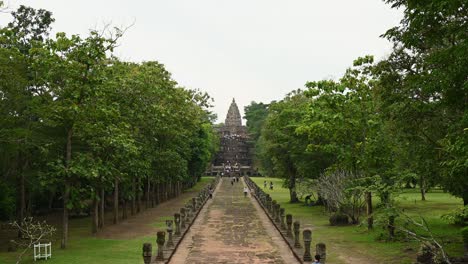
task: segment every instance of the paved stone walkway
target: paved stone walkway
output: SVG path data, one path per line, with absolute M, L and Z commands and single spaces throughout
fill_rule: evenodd
M 252 197 L 244 197 L 243 190 L 244 184 L 241 180 L 232 186 L 228 178 L 224 178 L 221 182 L 214 194 L 214 198 L 207 203 L 179 246 L 170 263 L 188 263 L 193 264 L 200 263 L 278 263 L 298 263 L 289 249 L 282 239 L 277 231 L 272 225 L 263 211 Z

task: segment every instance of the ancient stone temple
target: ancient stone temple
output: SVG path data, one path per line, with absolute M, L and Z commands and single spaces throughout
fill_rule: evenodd
M 210 175 L 224 174 L 222 175 L 253 175 L 257 174 L 257 170 L 252 167 L 253 163 L 252 162 L 253 144 L 250 142 L 246 127 L 242 125 L 242 119 L 237 105 L 234 99 L 233 100 L 228 111 L 223 127 L 218 128 L 218 132 L 220 139 L 220 149 L 212 163 L 212 164 L 207 173 Z

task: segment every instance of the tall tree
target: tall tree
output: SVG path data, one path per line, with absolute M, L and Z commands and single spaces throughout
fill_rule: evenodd
M 12 12 L 13 20 L 5 27 L 0 29 L 1 52 L 3 73 L 8 74 L 2 78 L 5 82 L 1 89 L 2 99 L 0 103 L 3 109 L 2 116 L 5 117 L 1 136 L 7 151 L 2 156 L 5 162 L 5 169 L 11 177 L 16 179 L 17 190 L 16 209 L 18 222 L 21 223 L 26 214 L 26 205 L 31 211 L 32 205 L 27 202 L 26 193 L 31 197 L 33 191 L 31 187 L 27 186 L 27 182 L 33 182 L 35 179 L 26 179 L 27 175 L 31 173 L 37 163 L 39 154 L 39 146 L 44 144 L 44 139 L 39 131 L 42 126 L 38 117 L 42 100 L 42 92 L 35 79 L 35 73 L 32 69 L 33 61 L 31 51 L 36 43 L 43 43 L 47 38 L 50 30 L 50 26 L 54 21 L 51 12 L 41 9 L 37 10 L 26 6 L 20 6 L 17 10 Z
M 404 9 L 404 17 L 400 25 L 387 31 L 384 36 L 394 43 L 394 49 L 389 58 L 379 63 L 376 71 L 381 82 L 385 111 L 388 117 L 398 121 L 402 132 L 414 135 L 425 149 L 417 152 L 421 158 L 431 164 L 441 165 L 428 171 L 421 171 L 421 174 L 439 174 L 444 178 L 440 182 L 445 189 L 464 200 L 464 204 L 468 204 L 468 182 L 466 178 L 468 168 L 466 147 L 468 143 L 467 136 L 468 118 L 466 108 L 468 100 L 468 74 L 466 70 L 468 66 L 468 26 L 466 22 L 468 14 L 466 1 L 456 0 L 447 0 L 443 1 L 433 0 L 426 1 L 386 0 L 394 8 Z

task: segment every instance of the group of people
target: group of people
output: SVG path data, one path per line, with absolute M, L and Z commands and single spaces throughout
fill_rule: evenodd
M 231 185 L 234 185 L 234 183 L 239 182 L 239 177 L 235 176 L 233 177 L 231 177 L 230 182 L 231 180 Z M 243 190 L 244 196 L 245 197 L 247 197 L 249 190 L 247 186 L 244 186 Z
M 234 177 L 230 177 L 231 184 L 232 186 L 235 182 L 239 182 L 239 177 L 235 176 Z
M 274 186 L 272 181 L 270 181 L 269 188 L 271 190 L 273 190 L 273 186 Z M 264 189 L 266 189 L 268 185 L 266 179 L 264 182 Z

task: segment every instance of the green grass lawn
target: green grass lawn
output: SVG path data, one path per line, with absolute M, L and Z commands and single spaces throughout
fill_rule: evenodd
M 142 256 L 142 244 L 146 242 L 152 242 L 154 251 L 156 246 L 155 241 L 155 234 L 151 234 L 133 239 L 123 240 L 102 239 L 93 237 L 90 233 L 91 227 L 91 221 L 89 217 L 76 219 L 70 219 L 70 236 L 68 248 L 64 250 L 59 249 L 60 241 L 53 241 L 52 258 L 46 263 L 55 264 L 81 264 L 85 263 L 114 264 L 138 264 L 143 263 Z M 16 263 L 16 258 L 17 252 L 14 253 L 0 252 L 0 264 L 5 264 Z M 168 211 L 166 216 L 155 219 L 151 225 L 158 228 L 164 228 L 166 219 L 173 219 L 172 211 Z M 213 179 L 212 177 L 202 177 L 201 181 L 196 184 L 193 188 L 186 191 L 199 191 Z M 22 263 L 34 263 L 31 250 L 25 256 Z
M 327 246 L 327 258 L 330 263 L 362 263 L 353 258 L 369 260 L 369 263 L 413 263 L 415 255 L 419 248 L 419 243 L 414 241 L 408 242 L 386 242 L 379 239 L 385 230 L 377 227 L 369 233 L 365 226 L 351 226 L 335 227 L 329 225 L 328 216 L 323 206 L 307 206 L 303 203 L 289 203 L 289 190 L 282 187 L 282 179 L 257 177 L 250 178 L 263 188 L 263 181 L 274 182 L 274 191 L 263 189 L 268 193 L 284 207 L 287 213 L 293 214 L 293 219 L 301 221 L 301 228 L 311 228 L 313 232 L 313 245 L 319 242 L 324 242 Z M 433 233 L 443 242 L 450 255 L 462 255 L 463 247 L 459 232 L 460 228 L 446 223 L 440 217 L 462 205 L 462 200 L 440 191 L 427 192 L 426 201 L 421 201 L 419 190 L 413 190 L 406 190 L 397 197 L 398 204 L 407 214 L 416 217 L 423 216 L 428 223 Z M 378 199 L 375 199 L 374 204 L 379 203 Z

